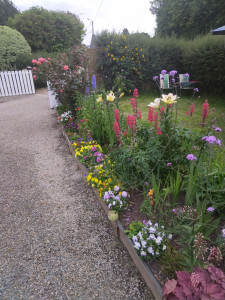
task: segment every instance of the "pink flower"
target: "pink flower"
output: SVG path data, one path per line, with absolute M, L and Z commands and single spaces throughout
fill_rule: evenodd
M 41 57 L 37 60 L 41 63 L 44 62 L 46 62 L 46 59 Z
M 60 92 L 62 93 L 63 91 L 61 88 Z
M 205 122 L 206 118 L 208 114 L 209 108 L 208 100 L 206 99 L 204 103 L 203 102 L 202 115 L 203 125 Z
M 134 112 L 136 112 L 137 108 L 137 102 L 135 98 L 131 98 L 130 100 L 130 104 L 131 104 Z
M 36 75 L 33 75 L 33 79 L 36 80 L 37 80 Z
M 133 96 L 136 98 L 138 98 L 139 94 L 138 96 L 138 89 L 136 87 L 133 92 Z
M 153 113 L 154 111 L 153 107 L 149 107 L 148 118 L 148 120 L 150 124 L 154 121 L 154 117 Z
M 41 65 L 41 62 L 39 61 L 37 61 L 37 65 Z
M 115 119 L 118 123 L 119 125 L 120 121 L 120 116 L 118 108 L 114 111 L 115 115 Z
M 195 105 L 192 103 L 190 107 L 190 116 L 192 116 L 195 110 Z
M 36 58 L 35 60 L 34 58 L 32 61 L 33 64 L 36 64 L 37 62 Z
M 164 111 L 165 110 L 163 106 L 160 108 L 160 113 L 161 115 Z
M 120 139 L 120 130 L 118 121 L 115 121 L 113 127 L 114 127 L 114 131 L 115 133 L 117 138 Z
M 156 130 L 156 134 L 158 135 L 162 135 L 162 133 L 159 126 L 158 126 Z
M 36 67 L 33 67 L 34 72 L 36 69 Z
M 135 116 L 133 115 L 128 115 L 127 118 L 127 124 L 128 126 L 131 130 L 132 132 L 134 130 L 135 124 Z
M 65 64 L 64 69 L 65 71 L 69 69 L 70 68 L 66 65 Z
M 124 136 L 128 136 L 129 134 L 127 130 L 124 131 Z

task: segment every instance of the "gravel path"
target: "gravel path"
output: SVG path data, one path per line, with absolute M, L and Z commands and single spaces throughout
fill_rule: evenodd
M 139 272 L 135 267 L 127 251 L 114 235 L 112 227 L 100 205 L 89 188 L 70 153 L 54 111 L 49 108 L 48 98 L 44 93 L 26 96 L 1 98 L 0 109 L 0 165 L 1 169 L 0 214 L 0 299 L 7 300 L 94 299 L 155 299 L 143 281 Z

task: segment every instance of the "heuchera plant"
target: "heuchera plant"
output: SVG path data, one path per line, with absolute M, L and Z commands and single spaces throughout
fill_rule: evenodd
M 194 268 L 194 272 L 190 273 L 186 271 L 180 271 L 176 272 L 177 280 L 174 279 L 167 281 L 163 289 L 163 294 L 166 300 L 172 300 L 220 300 L 225 299 L 225 275 L 222 270 L 217 268 L 214 266 L 209 266 L 208 269 L 199 268 L 199 267 Z

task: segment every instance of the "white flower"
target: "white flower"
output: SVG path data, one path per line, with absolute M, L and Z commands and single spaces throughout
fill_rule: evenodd
M 155 233 L 156 231 L 157 230 L 153 227 L 150 227 L 149 230 L 150 233 Z
M 160 245 L 162 240 L 162 238 L 161 237 L 157 237 L 156 242 L 157 245 Z
M 159 108 L 160 103 L 161 99 L 160 98 L 156 98 L 154 101 L 155 102 L 149 102 L 151 103 L 147 106 L 155 108 Z
M 154 251 L 152 247 L 150 247 L 146 250 L 152 255 L 154 255 Z
M 137 236 L 133 236 L 132 239 L 134 243 L 138 241 L 138 240 Z
M 156 238 L 154 234 L 150 234 L 148 238 L 146 239 L 148 240 L 152 239 L 150 240 L 156 240 Z
M 162 249 L 164 251 L 165 251 L 167 247 L 166 246 L 165 244 Z
M 141 251 L 141 256 L 146 256 L 147 255 L 145 251 Z
M 169 234 L 168 237 L 169 240 L 173 239 L 172 238 L 172 234 Z
M 141 243 L 143 248 L 146 248 L 146 242 L 142 240 Z
M 135 242 L 134 247 L 135 248 L 138 250 L 140 249 L 141 245 L 139 242 Z

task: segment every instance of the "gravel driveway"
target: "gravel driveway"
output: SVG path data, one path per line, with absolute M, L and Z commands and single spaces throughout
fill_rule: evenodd
M 145 284 L 126 250 L 114 235 L 111 225 L 87 184 L 70 153 L 54 110 L 50 110 L 47 94 L 38 94 L 14 97 L 0 98 L 0 165 L 1 169 L 0 214 L 0 299 L 6 300 L 85 299 L 124 299 L 155 299 Z

